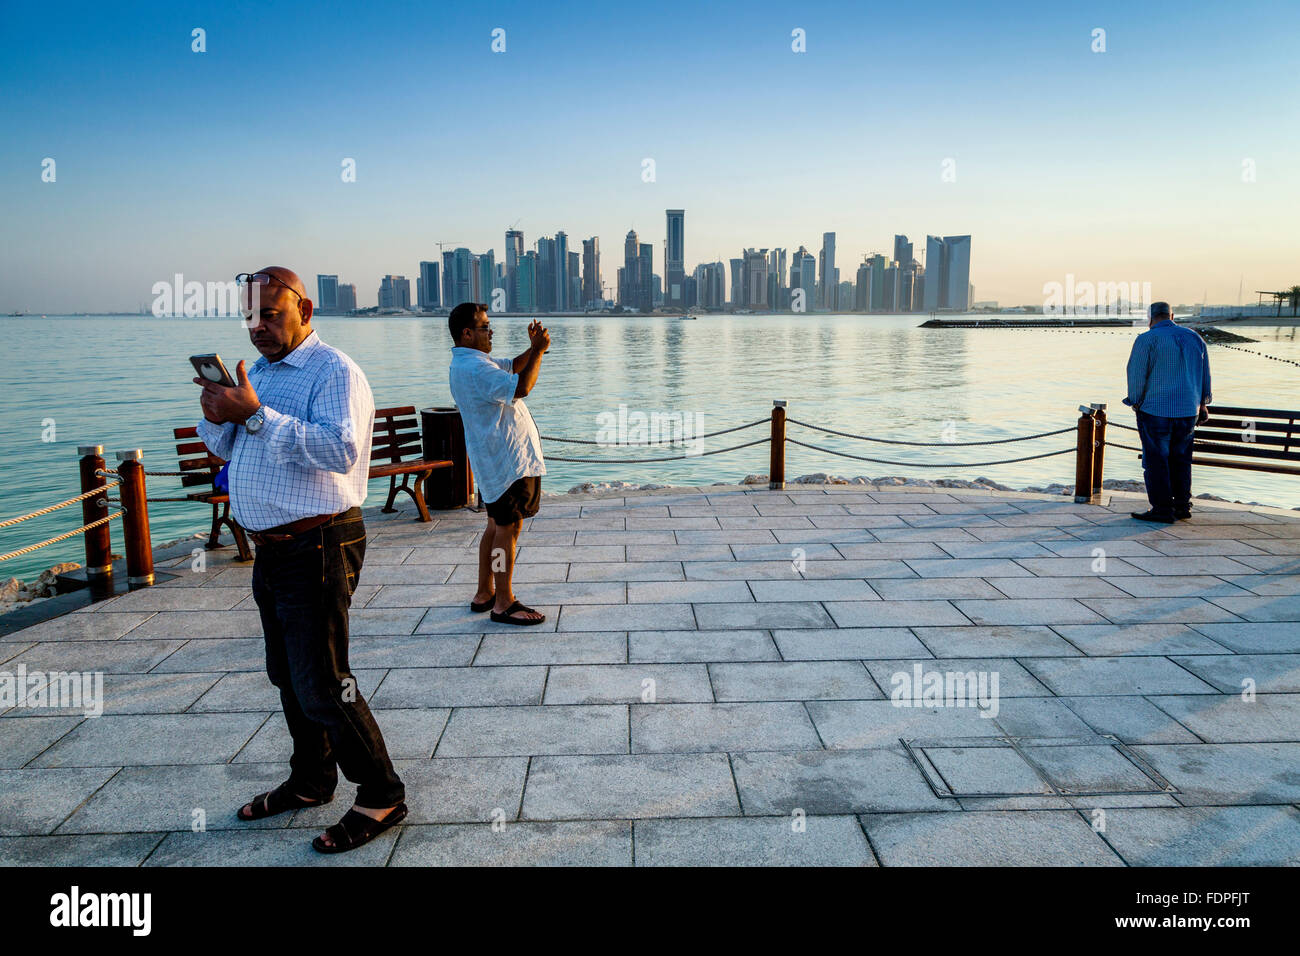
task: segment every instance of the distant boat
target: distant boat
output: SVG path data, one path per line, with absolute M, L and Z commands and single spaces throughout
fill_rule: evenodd
M 683 315 L 678 317 L 681 320 L 696 320 L 697 317 L 692 315 Z

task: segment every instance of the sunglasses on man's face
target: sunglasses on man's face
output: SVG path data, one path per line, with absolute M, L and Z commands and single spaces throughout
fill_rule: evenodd
M 283 287 L 293 293 L 301 304 L 303 297 L 294 289 L 277 276 L 269 273 L 260 272 L 258 273 L 243 273 L 236 276 L 236 282 L 242 286 L 258 285 L 265 286 L 273 283 Z

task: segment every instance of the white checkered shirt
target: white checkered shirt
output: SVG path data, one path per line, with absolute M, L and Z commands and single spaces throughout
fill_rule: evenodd
M 322 342 L 314 331 L 295 349 L 276 363 L 260 356 L 247 374 L 262 403 L 265 423 L 254 435 L 236 423 L 215 424 L 202 419 L 197 432 L 213 454 L 230 461 L 229 476 L 231 511 L 236 521 L 247 530 L 261 531 L 311 516 L 338 513 L 362 504 L 366 497 L 375 410 L 373 396 L 363 372 L 346 354 Z

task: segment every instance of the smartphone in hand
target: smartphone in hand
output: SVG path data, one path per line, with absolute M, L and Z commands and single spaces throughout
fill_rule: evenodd
M 238 384 L 224 365 L 219 355 L 215 354 L 190 356 L 190 360 L 199 378 L 229 387 L 234 387 Z

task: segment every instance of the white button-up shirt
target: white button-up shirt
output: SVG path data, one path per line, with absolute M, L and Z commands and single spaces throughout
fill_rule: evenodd
M 298 347 L 276 363 L 259 356 L 249 371 L 249 379 L 262 403 L 265 424 L 254 434 L 236 423 L 215 424 L 204 419 L 198 425 L 198 434 L 212 453 L 231 462 L 228 474 L 232 515 L 242 527 L 257 532 L 312 516 L 338 513 L 360 505 L 366 497 L 375 410 L 373 396 L 363 372 L 346 354 L 322 342 L 314 331 Z
M 451 394 L 461 415 L 469 460 L 483 500 L 489 503 L 497 501 L 519 477 L 546 475 L 538 430 L 522 398 L 514 398 L 519 376 L 512 371 L 512 358 L 494 358 L 479 350 L 466 347 L 453 347 L 449 374 Z

